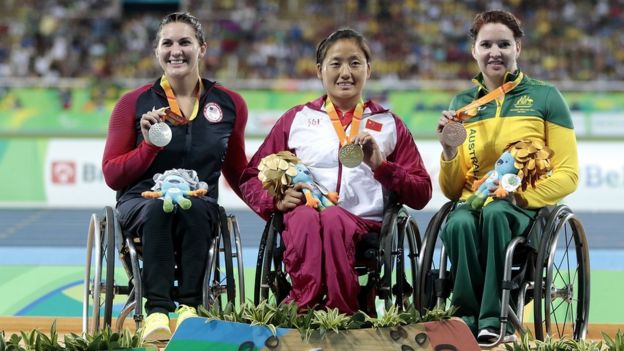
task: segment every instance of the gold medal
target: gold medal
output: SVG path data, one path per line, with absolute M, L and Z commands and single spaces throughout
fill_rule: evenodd
M 361 145 L 352 143 L 349 143 L 340 148 L 339 155 L 339 159 L 342 165 L 349 168 L 353 168 L 356 167 L 362 163 L 364 155 Z
M 327 97 L 326 104 L 326 108 L 338 137 L 341 146 L 339 150 L 339 160 L 342 165 L 349 168 L 353 168 L 356 167 L 362 163 L 364 157 L 364 153 L 361 145 L 352 142 L 356 135 L 359 133 L 360 125 L 364 109 L 364 103 L 361 101 L 357 104 L 354 110 L 350 133 L 349 137 L 346 136 L 344 128 L 342 125 L 331 100 Z

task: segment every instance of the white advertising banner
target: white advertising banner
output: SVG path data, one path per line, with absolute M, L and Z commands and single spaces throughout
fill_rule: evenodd
M 104 140 L 82 139 L 52 139 L 48 144 L 44 178 L 47 200 L 46 205 L 52 207 L 100 207 L 115 203 L 115 193 L 105 185 L 101 170 L 101 161 L 104 145 Z M 580 173 L 578 190 L 564 201 L 576 211 L 624 211 L 624 158 L 612 156 L 624 148 L 624 142 L 578 142 Z M 439 156 L 442 149 L 436 140 L 417 141 L 418 148 L 433 181 L 433 199 L 425 209 L 435 211 L 447 201 L 441 194 L 437 181 L 439 170 Z M 220 202 L 225 208 L 242 209 L 248 208 L 236 195 L 222 177 L 220 183 Z M 248 140 L 246 144 L 248 159 L 255 152 L 261 143 L 261 140 Z
M 579 142 L 578 148 L 580 169 L 578 190 L 563 201 L 575 210 L 608 212 L 606 211 L 624 211 L 624 166 L 624 158 L 618 153 L 624 149 L 624 142 Z
M 44 179 L 47 201 L 47 205 L 51 207 L 102 207 L 106 205 L 115 205 L 115 192 L 105 184 L 101 168 L 101 163 L 104 146 L 104 140 L 96 139 L 51 139 L 48 145 L 44 168 Z

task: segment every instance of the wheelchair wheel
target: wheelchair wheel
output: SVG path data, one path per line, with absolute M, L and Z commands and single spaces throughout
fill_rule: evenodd
M 415 306 L 423 313 L 436 307 L 438 298 L 439 297 L 443 299 L 449 296 L 451 287 L 449 282 L 446 284 L 439 280 L 440 267 L 434 256 L 437 241 L 443 225 L 454 206 L 454 202 L 447 202 L 432 218 L 428 224 L 425 234 L 423 245 L 421 248 L 418 265 L 420 270 L 416 291 Z M 445 272 L 448 278 L 449 273 Z
M 112 321 L 112 309 L 114 294 L 115 243 L 115 220 L 113 208 L 107 206 L 104 210 L 104 219 L 93 213 L 89 226 L 87 242 L 87 251 L 83 291 L 83 303 L 82 326 L 83 332 L 95 332 L 106 327 L 111 327 Z M 89 318 L 93 322 L 89 326 Z M 101 279 L 105 274 L 105 281 Z
M 220 228 L 217 235 L 214 237 L 209 250 L 204 282 L 203 296 L 204 306 L 207 308 L 216 302 L 220 308 L 224 308 L 227 302 L 235 303 L 235 296 L 236 292 L 234 280 L 231 237 L 228 227 L 227 218 L 222 211 L 220 217 Z
M 404 310 L 408 308 L 410 304 L 415 304 L 417 295 L 416 290 L 419 272 L 418 261 L 419 252 L 421 245 L 420 235 L 417 225 L 405 210 L 400 211 L 398 217 L 398 223 L 396 237 L 396 245 L 392 256 L 396 256 L 395 261 L 395 283 L 392 289 L 392 293 L 394 296 L 394 303 L 400 310 Z M 409 280 L 405 269 L 409 267 Z
M 384 220 L 388 222 L 387 229 L 382 228 L 382 235 L 379 253 L 381 262 L 382 272 L 378 289 L 378 296 L 383 299 L 386 310 L 394 304 L 400 310 L 404 310 L 415 302 L 419 270 L 417 261 L 421 244 L 418 228 L 405 209 L 401 208 L 391 214 L 391 218 Z M 410 279 L 408 280 L 406 268 L 409 268 Z
M 403 247 L 405 231 L 399 229 L 398 212 L 392 212 L 389 219 L 384 217 L 384 225 L 386 228 L 381 229 L 380 248 L 378 252 L 381 271 L 380 283 L 377 289 L 379 297 L 384 300 L 385 310 L 389 309 L 393 303 L 393 293 L 395 296 L 395 303 L 398 307 L 402 307 L 404 278 Z M 396 271 L 396 282 L 393 287 L 393 271 Z
M 562 205 L 555 208 L 549 217 L 539 248 L 536 262 L 534 298 L 535 337 L 541 341 L 548 335 L 559 338 L 565 335 L 576 340 L 584 339 L 587 332 L 589 312 L 590 292 L 590 272 L 588 246 L 584 230 L 580 222 L 567 206 Z
M 280 213 L 276 213 L 266 225 L 260 242 L 256 267 L 254 289 L 254 304 L 257 305 L 264 300 L 269 300 L 271 289 L 272 281 L 275 277 L 275 273 L 278 269 L 281 270 L 281 267 L 274 266 L 272 271 L 272 265 L 274 265 L 274 252 L 276 245 L 277 236 L 275 224 L 283 219 L 276 217 L 281 215 Z M 276 300 L 280 299 L 276 296 Z M 278 304 L 280 301 L 276 301 Z
M 232 258 L 236 258 L 237 264 L 237 270 L 239 301 L 241 305 L 245 303 L 245 292 L 244 269 L 243 256 L 241 239 L 240 232 L 236 217 L 232 215 L 228 215 L 228 226 L 232 243 L 233 243 L 232 250 Z

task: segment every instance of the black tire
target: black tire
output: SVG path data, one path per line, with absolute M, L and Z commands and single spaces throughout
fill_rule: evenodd
M 405 273 L 405 249 L 406 223 L 404 219 L 399 220 L 397 216 L 396 227 L 396 235 L 393 239 L 392 255 L 394 259 L 395 283 L 392 288 L 392 292 L 394 296 L 394 304 L 400 310 L 404 310 L 407 306 L 405 303 L 405 289 L 407 283 Z
M 256 266 L 254 290 L 254 304 L 257 305 L 264 300 L 268 301 L 270 292 L 271 281 L 271 269 L 273 261 L 273 256 L 277 238 L 275 226 L 276 221 L 281 220 L 278 214 L 274 214 L 272 218 L 266 224 L 260 244 L 258 254 L 258 258 Z
M 109 205 L 105 209 L 105 217 L 102 244 L 103 259 L 106 264 L 106 273 L 104 305 L 104 316 L 103 323 L 104 327 L 112 327 L 112 313 L 114 294 L 114 288 L 115 282 L 114 278 L 115 264 L 115 218 L 114 211 Z
M 233 252 L 233 256 L 236 257 L 237 263 L 236 267 L 238 280 L 237 283 L 238 291 L 237 289 L 240 306 L 245 303 L 245 291 L 244 268 L 242 246 L 241 242 L 240 231 L 236 217 L 233 215 L 228 215 L 228 227 L 230 230 L 230 235 L 234 250 Z
M 434 254 L 439 234 L 444 223 L 447 217 L 453 208 L 454 202 L 447 202 L 431 219 L 428 224 L 425 235 L 419 258 L 419 266 L 420 272 L 418 277 L 419 283 L 415 290 L 417 295 L 415 306 L 424 314 L 427 310 L 431 310 L 436 306 L 435 285 L 433 274 L 438 272 L 437 262 L 434 261 Z
M 380 285 L 378 287 L 378 295 L 380 299 L 384 300 L 384 305 L 386 310 L 392 306 L 393 302 L 393 293 L 392 288 L 394 264 L 398 261 L 395 257 L 398 245 L 398 217 L 396 212 L 393 212 L 390 216 L 390 218 L 384 218 L 384 221 L 381 233 L 380 242 L 380 246 L 378 252 L 378 267 L 381 267 Z M 402 299 L 402 283 L 401 286 L 398 290 L 398 299 Z
M 405 230 L 406 236 L 408 240 L 408 251 L 407 259 L 409 260 L 411 281 L 409 282 L 411 286 L 411 300 L 410 302 L 416 306 L 418 293 L 417 294 L 420 269 L 418 264 L 418 260 L 422 244 L 418 227 L 415 221 L 410 218 L 412 217 L 407 217 L 407 223 Z
M 565 335 L 576 340 L 584 339 L 587 332 L 589 312 L 590 292 L 590 272 L 588 246 L 584 230 L 580 222 L 566 205 L 559 205 L 550 213 L 538 251 L 538 255 L 536 260 L 534 298 L 535 338 L 543 341 L 547 334 L 555 338 L 560 338 Z
M 220 208 L 220 216 L 221 228 L 220 232 L 221 238 L 221 242 L 223 246 L 221 250 L 223 251 L 225 270 L 225 276 L 227 301 L 235 305 L 236 293 L 236 289 L 233 265 L 232 242 L 232 236 L 229 229 L 227 216 L 223 208 Z

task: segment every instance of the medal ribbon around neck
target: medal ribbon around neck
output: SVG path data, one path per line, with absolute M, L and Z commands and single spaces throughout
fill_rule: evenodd
M 361 99 L 355 108 L 351 124 L 351 128 L 350 133 L 348 137 L 346 136 L 345 129 L 342 124 L 339 118 L 335 108 L 329 97 L 328 97 L 325 104 L 326 110 L 331 119 L 332 123 L 337 135 L 341 146 L 343 146 L 351 142 L 359 132 L 359 128 L 360 124 L 363 114 L 364 108 L 364 104 Z
M 456 111 L 456 117 L 462 121 L 464 121 L 476 115 L 476 108 L 486 104 L 495 99 L 499 98 L 515 88 L 520 82 L 523 78 L 523 74 L 521 71 L 519 75 L 514 81 L 510 81 L 500 86 L 491 92 L 467 105 L 461 108 Z
M 172 88 L 165 75 L 161 76 L 160 84 L 165 92 L 168 102 L 170 109 L 169 113 L 165 114 L 165 119 L 168 118 L 173 124 L 178 125 L 182 125 L 186 124 L 195 119 L 197 115 L 199 110 L 199 106 L 200 94 L 203 88 L 203 84 L 201 78 L 198 79 L 199 85 L 197 91 L 196 98 L 191 116 L 189 118 L 185 118 L 179 106 L 174 92 Z

